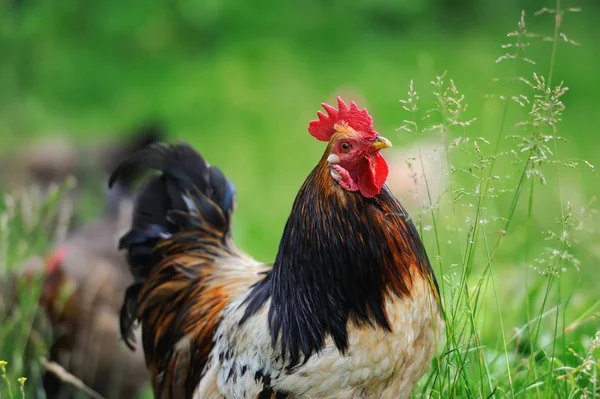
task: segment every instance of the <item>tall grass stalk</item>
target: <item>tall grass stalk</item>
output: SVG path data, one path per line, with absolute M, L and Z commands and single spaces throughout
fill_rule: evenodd
M 543 8 L 535 15 L 554 14 L 553 36 L 547 37 L 527 32 L 523 10 L 516 30 L 508 35 L 515 41 L 502 47 L 515 49 L 506 53 L 496 61 L 512 61 L 509 83 L 513 92 L 518 85 L 527 88 L 530 94 L 517 93 L 492 96 L 503 100 L 497 133 L 493 145 L 484 137 L 472 134 L 475 118 L 466 118 L 467 107 L 453 80 L 446 84 L 446 72 L 432 82 L 436 101 L 433 109 L 421 112 L 414 81 L 410 81 L 408 98 L 400 101 L 411 117 L 398 129 L 419 135 L 430 133 L 441 134 L 448 172 L 448 188 L 441 200 L 433 201 L 430 188 L 430 177 L 424 172 L 421 177 L 428 195 L 419 212 L 420 232 L 427 235 L 422 223 L 431 223 L 435 263 L 439 273 L 446 323 L 446 344 L 431 375 L 423 384 L 421 395 L 445 397 L 516 397 L 529 395 L 555 397 L 558 391 L 569 397 L 574 390 L 590 390 L 577 384 L 558 383 L 556 372 L 573 359 L 565 328 L 573 316 L 567 312 L 568 302 L 562 281 L 566 261 L 577 268 L 579 264 L 570 251 L 571 243 L 569 226 L 573 217 L 572 210 L 564 201 L 562 166 L 576 167 L 576 163 L 559 159 L 559 142 L 566 141 L 556 134 L 565 108 L 561 98 L 568 89 L 562 84 L 552 86 L 560 39 L 573 44 L 560 29 L 565 12 L 579 9 L 563 10 L 558 0 L 554 9 Z M 526 268 L 514 272 L 524 275 L 523 316 L 526 322 L 509 334 L 505 316 L 508 310 L 499 276 L 506 275 L 507 266 L 496 269 L 496 263 L 506 262 L 506 258 Z M 553 180 L 558 188 L 558 232 L 544 231 L 545 240 L 537 240 L 536 201 L 537 186 L 546 187 L 546 166 L 555 166 L 555 176 Z M 533 79 L 515 78 L 522 65 L 537 69 L 537 63 L 524 55 L 530 40 L 552 41 L 547 77 L 533 73 Z M 516 160 L 518 171 L 512 178 L 512 187 L 504 189 L 495 173 L 498 163 Z M 516 104 L 514 115 L 527 111 L 526 121 L 514 123 L 507 138 L 519 140 L 516 148 L 501 150 L 507 145 L 503 138 L 512 114 L 510 104 Z M 514 243 L 514 238 L 523 232 L 525 239 L 524 257 L 518 260 L 502 249 Z M 505 197 L 510 194 L 504 216 L 493 216 L 502 206 L 497 199 Z M 453 220 L 455 224 L 447 235 L 443 227 L 446 220 Z M 525 212 L 520 211 L 523 191 L 528 191 Z M 558 249 L 543 249 L 544 242 L 556 242 Z M 598 395 L 595 378 L 590 378 L 593 395 Z M 418 146 L 418 158 L 424 171 L 423 155 Z M 524 230 L 515 231 L 516 223 L 523 223 Z M 491 235 L 499 236 L 494 243 L 490 242 Z M 495 322 L 497 327 L 494 333 L 489 329 Z M 498 342 L 494 345 L 489 338 L 495 336 Z M 542 251 L 539 257 L 534 257 L 534 252 Z M 456 264 L 463 267 L 456 273 Z
M 74 185 L 73 181 L 69 180 L 61 187 L 54 187 L 46 198 L 35 188 L 25 190 L 15 196 L 6 195 L 0 205 L 0 313 L 2 329 L 0 327 L 0 360 L 4 362 L 2 368 L 2 377 L 7 384 L 0 385 L 0 397 L 37 397 L 44 369 L 37 359 L 46 354 L 51 336 L 48 322 L 38 306 L 41 290 L 41 275 L 43 271 L 43 259 L 37 257 L 47 251 L 54 237 L 54 231 L 66 231 L 59 221 L 68 221 L 69 217 L 61 215 L 62 209 L 58 206 L 60 198 Z M 10 384 L 14 380 L 19 384 Z

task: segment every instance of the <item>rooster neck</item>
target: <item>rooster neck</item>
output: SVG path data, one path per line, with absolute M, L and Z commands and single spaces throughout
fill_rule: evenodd
M 348 324 L 377 326 L 386 330 L 391 330 L 385 309 L 385 299 L 391 295 L 401 298 L 410 296 L 414 278 L 431 273 L 430 265 L 416 230 L 402 207 L 385 186 L 376 197 L 366 198 L 359 193 L 344 190 L 331 179 L 327 162 L 324 158 L 308 177 L 299 191 L 284 230 L 279 249 L 273 268 L 266 278 L 255 287 L 249 297 L 246 313 L 242 321 L 257 311 L 271 298 L 269 313 L 269 326 L 274 346 L 280 340 L 283 356 L 289 356 L 292 365 L 297 364 L 302 354 L 305 361 L 324 346 L 326 337 L 330 335 L 342 354 L 348 349 Z

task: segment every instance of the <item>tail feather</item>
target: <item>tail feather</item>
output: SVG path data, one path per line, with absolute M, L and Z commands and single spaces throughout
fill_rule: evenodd
M 236 247 L 231 238 L 230 225 L 235 202 L 235 189 L 219 169 L 212 167 L 189 145 L 181 143 L 173 145 L 155 145 L 140 151 L 124 161 L 117 167 L 110 180 L 112 186 L 122 175 L 130 177 L 133 170 L 140 176 L 152 171 L 156 172 L 142 188 L 134 206 L 134 213 L 131 230 L 120 239 L 120 248 L 127 250 L 128 262 L 136 282 L 127 290 L 121 314 L 121 333 L 127 344 L 133 346 L 130 331 L 136 321 L 142 324 L 142 343 L 147 364 L 152 376 L 155 398 L 192 397 L 215 344 L 215 336 L 227 305 L 244 293 L 259 280 L 270 267 L 254 260 Z
M 122 175 L 127 175 L 133 170 L 142 175 L 149 171 L 156 171 L 160 173 L 149 180 L 141 191 L 135 203 L 132 229 L 120 242 L 121 248 L 138 245 L 145 241 L 152 242 L 165 238 L 177 232 L 201 228 L 215 229 L 221 234 L 228 235 L 235 201 L 235 188 L 217 167 L 212 167 L 192 147 L 185 143 L 174 145 L 156 144 L 136 153 L 118 166 L 111 176 L 109 186 L 114 185 Z
M 127 290 L 124 304 L 121 314 L 121 329 L 122 335 L 128 346 L 132 346 L 131 331 L 138 313 L 138 301 L 146 280 L 168 253 L 172 252 L 186 242 L 186 232 L 193 232 L 189 238 L 190 242 L 199 242 L 203 237 L 224 241 L 230 237 L 230 223 L 235 204 L 235 191 L 233 186 L 218 168 L 212 167 L 192 147 L 185 143 L 181 143 L 169 145 L 160 143 L 144 148 L 123 161 L 115 170 L 108 181 L 111 188 L 122 177 L 132 178 L 134 175 L 141 178 L 151 172 L 155 172 L 140 191 L 135 203 L 131 230 L 122 237 L 119 243 L 119 249 L 127 249 L 127 258 L 136 283 Z M 168 241 L 173 235 L 177 235 L 177 245 L 160 246 L 161 242 Z
M 134 339 L 133 328 L 135 323 L 138 305 L 136 299 L 144 285 L 140 283 L 135 283 L 128 287 L 125 293 L 125 300 L 120 312 L 120 330 L 121 336 L 125 344 L 132 350 L 134 350 L 135 338 Z

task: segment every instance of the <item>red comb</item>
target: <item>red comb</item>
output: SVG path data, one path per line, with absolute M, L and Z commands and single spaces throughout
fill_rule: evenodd
M 67 254 L 67 247 L 63 246 L 57 249 L 54 253 L 50 255 L 47 262 L 47 266 L 46 270 L 47 274 L 52 274 L 60 265 L 64 260 Z
M 309 131 L 312 136 L 322 141 L 329 141 L 331 136 L 335 133 L 334 125 L 344 122 L 356 131 L 367 137 L 377 137 L 377 132 L 373 131 L 373 122 L 371 117 L 368 113 L 366 109 L 359 110 L 355 102 L 352 101 L 349 108 L 341 98 L 337 97 L 338 109 L 326 104 L 321 104 L 328 114 L 326 115 L 319 111 L 317 112 L 318 120 L 311 121 L 309 125 Z

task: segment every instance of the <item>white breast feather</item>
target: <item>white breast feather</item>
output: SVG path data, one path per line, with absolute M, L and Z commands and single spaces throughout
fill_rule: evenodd
M 255 398 L 263 389 L 262 381 L 254 379 L 258 373 L 269 375 L 274 391 L 288 392 L 290 398 L 380 398 L 399 399 L 408 397 L 417 382 L 429 367 L 436 350 L 443 342 L 443 324 L 437 303 L 431 291 L 430 285 L 423 279 L 416 279 L 412 288 L 412 297 L 406 300 L 391 297 L 386 304 L 386 310 L 392 329 L 391 333 L 379 328 L 350 326 L 349 331 L 349 350 L 346 356 L 341 355 L 330 338 L 326 339 L 326 344 L 321 353 L 312 356 L 306 364 L 301 364 L 288 375 L 278 349 L 273 349 L 267 323 L 267 317 L 270 301 L 266 302 L 262 309 L 249 318 L 241 327 L 238 323 L 244 312 L 243 297 L 231 303 L 225 311 L 223 320 L 216 335 L 216 341 L 203 379 L 197 390 L 195 398 L 217 398 L 238 399 Z

